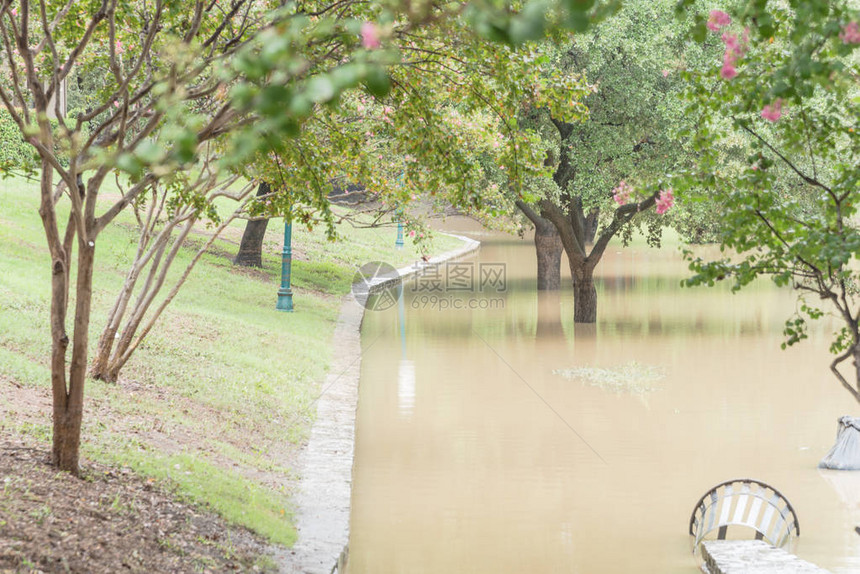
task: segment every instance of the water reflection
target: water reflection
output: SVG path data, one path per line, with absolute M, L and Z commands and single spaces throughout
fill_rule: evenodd
M 561 307 L 561 292 L 539 291 L 537 294 L 537 323 L 535 331 L 535 338 L 539 340 L 542 339 L 556 339 L 565 337 L 565 331 L 562 320 Z
M 407 417 L 411 415 L 415 405 L 415 389 L 416 385 L 415 378 L 415 368 L 414 363 L 407 358 L 406 335 L 406 318 L 404 297 L 402 295 L 398 301 L 398 320 L 400 333 L 401 349 L 401 357 L 398 370 L 398 405 L 401 414 Z
M 625 573 L 630 572 L 697 573 L 686 529 L 693 503 L 714 483 L 746 475 L 777 486 L 792 502 L 803 526 L 796 552 L 835 573 L 860 571 L 860 537 L 853 533 L 857 501 L 841 498 L 815 468 L 832 444 L 835 419 L 855 408 L 850 398 L 829 376 L 826 338 L 813 333 L 812 340 L 785 353 L 779 349 L 783 320 L 795 308 L 792 296 L 765 283 L 736 295 L 720 289 L 680 289 L 686 266 L 675 251 L 636 250 L 609 253 L 601 268 L 599 322 L 591 327 L 570 325 L 574 305 L 569 290 L 546 296 L 529 287 L 535 265 L 532 244 L 507 240 L 482 246 L 480 261 L 507 263 L 507 291 L 499 295 L 505 304 L 498 308 L 446 310 L 422 306 L 418 293 L 407 292 L 401 308 L 366 315 L 363 333 L 366 344 L 359 403 L 350 550 L 350 573 L 537 572 Z M 647 395 L 617 392 L 554 375 L 554 370 L 578 368 L 614 369 L 633 362 L 661 369 L 660 389 Z M 461 301 L 486 295 L 444 293 Z

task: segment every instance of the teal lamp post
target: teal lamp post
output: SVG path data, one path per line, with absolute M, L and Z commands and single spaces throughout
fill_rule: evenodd
M 291 241 L 291 210 L 289 210 L 285 218 L 284 237 L 284 243 L 282 255 L 282 276 L 281 287 L 278 292 L 278 299 L 276 309 L 280 311 L 293 312 L 293 294 L 291 288 L 291 260 L 292 256 Z
M 397 220 L 397 235 L 395 243 L 395 249 L 401 249 L 404 247 L 403 228 L 403 208 L 399 206 L 395 213 Z M 402 187 L 404 179 L 404 174 L 402 171 L 397 178 L 398 185 Z
M 397 235 L 395 243 L 395 249 L 402 249 L 404 246 L 404 238 L 403 236 L 404 232 L 402 220 L 402 209 L 398 209 L 396 212 L 397 218 Z

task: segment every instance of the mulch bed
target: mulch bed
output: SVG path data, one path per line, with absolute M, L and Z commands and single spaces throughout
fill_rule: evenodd
M 83 465 L 80 479 L 59 471 L 49 464 L 50 453 L 40 446 L 25 443 L 20 439 L 0 434 L 0 573 L 21 572 L 98 573 L 145 572 L 262 572 L 267 562 L 254 563 L 266 550 L 266 545 L 245 530 L 229 526 L 217 516 L 178 500 L 152 482 L 135 475 L 130 470 L 89 463 Z

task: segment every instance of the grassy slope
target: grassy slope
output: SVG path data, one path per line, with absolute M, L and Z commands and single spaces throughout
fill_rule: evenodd
M 357 266 L 369 260 L 384 260 L 401 267 L 419 257 L 411 246 L 395 252 L 393 229 L 341 229 L 345 241 L 335 244 L 326 242 L 322 231 L 293 230 L 295 313 L 287 314 L 274 311 L 279 278 L 282 220 L 274 220 L 267 235 L 264 270 L 233 269 L 228 258 L 235 252 L 244 223 L 238 221 L 200 262 L 179 295 L 125 369 L 119 385 L 87 381 L 83 456 L 132 468 L 148 476 L 171 482 L 181 494 L 209 505 L 227 519 L 242 524 L 278 543 L 291 544 L 296 536 L 290 519 L 289 496 L 296 480 L 292 469 L 297 450 L 313 419 L 314 398 L 332 356 L 331 339 L 340 304 Z M 12 383 L 39 408 L 22 407 L 0 396 L 0 428 L 50 442 L 49 381 L 49 265 L 34 185 L 17 179 L 0 182 L 0 386 Z M 98 239 L 90 345 L 92 350 L 136 246 L 131 215 L 125 214 Z M 454 248 L 460 242 L 440 235 L 433 246 L 436 252 Z

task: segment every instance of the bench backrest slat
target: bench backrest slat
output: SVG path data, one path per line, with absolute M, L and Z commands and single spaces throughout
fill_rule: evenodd
M 728 526 L 743 526 L 755 531 L 755 539 L 764 539 L 776 546 L 782 546 L 794 536 L 799 535 L 799 524 L 795 513 L 789 501 L 775 489 L 764 483 L 751 479 L 739 479 L 719 484 L 703 496 L 695 507 L 690 520 L 690 534 L 695 537 L 694 551 L 704 538 L 716 530 L 718 540 L 727 537 Z

